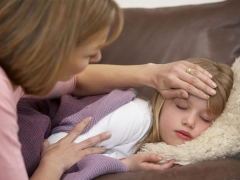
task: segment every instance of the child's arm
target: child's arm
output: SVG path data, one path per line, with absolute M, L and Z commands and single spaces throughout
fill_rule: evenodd
M 151 170 L 163 170 L 168 169 L 174 166 L 174 164 L 175 160 L 170 160 L 169 162 L 162 164 L 154 164 L 156 163 L 160 161 L 161 161 L 162 158 L 159 156 L 155 154 L 149 154 L 141 153 L 139 154 L 135 154 L 129 157 L 130 158 L 122 159 L 121 161 L 128 166 L 130 172 L 131 171 L 141 171 L 146 170 L 144 171 Z

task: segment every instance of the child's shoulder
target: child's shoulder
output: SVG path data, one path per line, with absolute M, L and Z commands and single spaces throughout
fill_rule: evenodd
M 138 109 L 139 107 L 141 111 L 145 113 L 151 113 L 151 107 L 150 102 L 143 99 L 136 97 L 138 98 L 136 98 L 132 101 L 130 102 L 133 103 L 138 106 Z

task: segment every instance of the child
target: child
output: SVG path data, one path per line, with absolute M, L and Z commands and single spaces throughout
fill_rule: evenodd
M 233 82 L 233 74 L 231 68 L 227 65 L 216 63 L 210 60 L 201 58 L 192 58 L 187 60 L 198 65 L 212 74 L 213 80 L 217 85 L 217 94 L 208 100 L 204 100 L 191 95 L 186 99 L 175 98 L 164 100 L 161 95 L 157 92 L 153 95 L 152 107 L 149 102 L 139 98 L 136 98 L 122 106 L 101 119 L 97 124 L 84 134 L 80 135 L 74 142 L 80 142 L 101 132 L 106 131 L 111 131 L 112 137 L 105 141 L 98 144 L 97 146 L 105 146 L 106 148 L 105 155 L 122 160 L 123 163 L 127 164 L 130 170 L 135 171 L 139 170 L 132 167 L 133 155 L 144 143 L 157 142 L 163 141 L 170 145 L 178 145 L 191 140 L 199 136 L 204 131 L 211 126 L 214 121 L 222 112 L 228 99 Z M 55 130 L 56 133 L 52 134 L 48 139 L 51 145 L 67 135 L 67 132 L 61 132 Z M 168 163 L 167 167 L 172 167 L 173 161 Z M 191 73 L 191 69 L 187 69 L 186 73 Z
M 226 103 L 230 94 L 231 89 L 233 84 L 233 73 L 230 67 L 224 64 L 216 63 L 211 60 L 202 58 L 191 58 L 187 60 L 202 67 L 204 69 L 211 73 L 213 77 L 213 81 L 217 84 L 217 89 L 216 87 L 217 94 L 213 96 L 208 100 L 202 100 L 190 95 L 188 99 L 182 99 L 176 98 L 172 99 L 164 100 L 161 95 L 156 91 L 152 98 L 153 118 L 154 118 L 153 125 L 150 132 L 147 137 L 141 144 L 147 143 L 151 143 L 163 141 L 170 145 L 178 145 L 195 138 L 208 128 L 214 121 L 223 111 Z M 171 136 L 171 126 L 177 123 L 182 117 L 182 121 L 181 123 L 189 129 L 199 128 L 193 135 L 183 131 L 178 131 L 180 127 L 175 127 L 175 133 L 178 138 Z M 192 114 L 187 111 L 194 111 L 194 109 L 199 111 L 199 114 L 195 113 L 196 116 L 193 120 Z M 188 118 L 185 118 L 184 114 L 188 116 Z

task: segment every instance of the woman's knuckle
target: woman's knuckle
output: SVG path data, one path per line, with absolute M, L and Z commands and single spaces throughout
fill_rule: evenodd
M 89 147 L 93 146 L 94 145 L 94 141 L 93 138 L 91 138 L 86 141 L 88 142 L 86 142 Z
M 181 64 L 183 64 L 187 62 L 188 61 L 183 60 L 179 60 L 181 61 L 177 61 Z
M 167 76 L 164 78 L 164 83 L 169 86 L 172 86 L 174 83 L 175 78 L 171 75 Z
M 105 139 L 106 135 L 103 133 L 100 134 L 96 136 L 95 135 L 95 139 L 100 141 L 101 140 Z
M 191 86 L 190 84 L 186 86 L 186 90 L 189 92 L 193 91 L 192 90 L 192 84 Z
M 194 76 L 198 76 L 199 74 L 199 72 L 194 69 L 192 69 L 190 75 Z
M 74 133 L 80 132 L 82 129 L 82 127 L 80 126 L 75 126 L 75 128 L 71 131 Z
M 88 150 L 87 150 L 89 154 L 94 154 L 95 153 L 95 149 L 93 148 L 88 148 Z
M 198 80 L 195 76 L 192 76 L 190 80 L 191 85 L 192 84 L 196 84 Z
M 174 74 L 178 73 L 179 69 L 180 68 L 176 66 L 172 66 L 174 67 L 170 68 L 169 72 L 173 74 Z
M 199 65 L 195 64 L 193 64 L 193 69 L 197 69 L 197 70 L 201 69 Z

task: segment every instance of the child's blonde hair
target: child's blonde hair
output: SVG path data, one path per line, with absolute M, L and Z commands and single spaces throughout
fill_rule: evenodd
M 122 30 L 123 22 L 123 16 L 122 11 L 113 0 L 0 0 L 0 64 L 13 84 L 22 86 L 25 92 L 30 94 L 43 95 L 49 92 L 54 86 L 67 63 L 72 52 L 76 47 L 80 46 L 89 41 L 110 26 L 114 27 L 111 32 L 105 45 L 115 40 Z
M 217 85 L 216 91 L 216 95 L 210 97 L 208 101 L 209 110 L 215 115 L 218 116 L 222 113 L 224 109 L 232 88 L 233 82 L 233 73 L 231 69 L 228 65 L 217 63 L 209 59 L 201 58 L 191 58 L 186 60 L 188 61 L 197 65 L 198 65 L 209 72 L 213 76 L 212 79 Z M 152 98 L 151 105 L 152 103 L 153 119 L 153 124 L 149 133 L 145 140 L 141 143 L 137 151 L 135 152 L 139 151 L 141 146 L 146 143 L 153 143 L 160 142 L 161 140 L 159 129 L 159 114 L 160 116 L 162 106 L 164 102 L 164 99 L 158 91 L 155 91 Z

